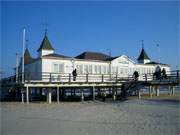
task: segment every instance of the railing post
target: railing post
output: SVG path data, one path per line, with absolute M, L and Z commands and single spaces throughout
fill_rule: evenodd
M 28 78 L 28 82 L 30 82 L 30 73 L 28 73 L 28 77 L 26 78 Z
M 116 82 L 118 82 L 118 75 L 116 73 Z
M 147 74 L 145 74 L 145 80 L 147 83 Z
M 71 81 L 71 74 L 69 74 L 69 84 Z
M 102 73 L 102 84 L 104 81 L 104 75 Z
M 176 76 L 178 81 L 179 79 L 179 71 L 177 69 L 177 75 Z
M 88 74 L 86 74 L 86 81 L 88 84 Z
M 52 80 L 52 74 L 50 72 L 50 78 L 49 79 L 51 83 Z

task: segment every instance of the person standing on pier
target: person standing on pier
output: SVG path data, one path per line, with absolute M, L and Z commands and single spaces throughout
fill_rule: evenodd
M 167 76 L 165 68 L 163 68 L 162 71 L 162 77 L 163 79 L 167 79 Z
M 73 77 L 73 81 L 76 81 L 77 73 L 76 69 L 74 69 L 72 73 Z
M 135 70 L 133 75 L 135 80 L 138 80 L 139 76 L 139 73 L 136 71 Z

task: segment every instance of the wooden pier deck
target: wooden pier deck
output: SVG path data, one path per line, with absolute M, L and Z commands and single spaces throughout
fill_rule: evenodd
M 113 100 L 116 100 L 118 95 L 118 91 L 122 92 L 123 90 L 130 95 L 132 93 L 137 93 L 137 94 L 140 100 L 141 96 L 141 88 L 144 87 L 148 87 L 149 89 L 149 96 L 152 97 L 154 91 L 156 91 L 156 96 L 159 96 L 160 92 L 159 88 L 162 86 L 167 86 L 169 87 L 170 95 L 174 94 L 175 92 L 174 87 L 180 84 L 179 73 L 179 71 L 174 72 L 174 71 L 169 74 L 168 73 L 166 78 L 154 79 L 152 74 L 145 74 L 141 80 L 134 80 L 134 78 L 130 77 L 118 77 L 118 75 L 89 75 L 77 76 L 75 81 L 73 81 L 73 77 L 70 75 L 66 75 L 62 76 L 61 74 L 61 79 L 57 78 L 52 78 L 52 74 L 43 76 L 41 80 L 33 80 L 29 77 L 25 77 L 25 81 L 24 82 L 17 80 L 15 80 L 16 76 L 11 77 L 5 79 L 1 81 L 1 86 L 2 88 L 7 90 L 12 89 L 17 89 L 17 91 L 20 91 L 21 95 L 21 100 L 22 102 L 27 101 L 25 102 L 29 103 L 29 97 L 31 93 L 32 88 L 33 89 L 42 93 L 43 89 L 47 89 L 45 94 L 47 101 L 47 102 L 51 103 L 52 101 L 52 92 L 55 88 L 56 92 L 56 98 L 58 103 L 63 96 L 65 89 L 74 89 L 75 92 L 80 90 L 80 98 L 82 102 L 84 99 L 84 89 L 90 89 L 91 93 L 92 93 L 91 96 L 92 100 L 95 100 L 98 92 L 98 95 L 103 95 L 104 92 L 105 94 L 108 88 L 110 93 Z M 122 89 L 122 85 L 125 85 L 125 88 Z

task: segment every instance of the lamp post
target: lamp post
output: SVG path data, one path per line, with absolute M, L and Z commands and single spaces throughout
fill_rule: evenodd
M 72 66 L 73 71 L 75 67 L 74 62 L 75 64 L 74 58 L 71 59 L 72 65 Z
M 111 49 L 109 49 L 109 58 L 110 56 L 109 65 L 109 75 L 111 81 Z
M 19 54 L 17 52 L 16 55 L 16 84 L 18 81 L 18 71 L 19 73 L 18 68 L 19 58 Z
M 157 53 L 158 59 L 158 63 L 160 63 L 160 51 L 159 44 L 156 44 L 157 48 Z

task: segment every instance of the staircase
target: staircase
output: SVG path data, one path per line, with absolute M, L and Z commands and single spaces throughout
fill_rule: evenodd
M 137 92 L 137 90 L 141 88 L 142 86 L 143 88 L 142 82 L 135 80 L 131 81 L 129 81 L 122 84 L 121 89 L 121 95 L 120 95 L 122 99 L 126 99 L 127 97 L 132 95 L 132 94 Z

